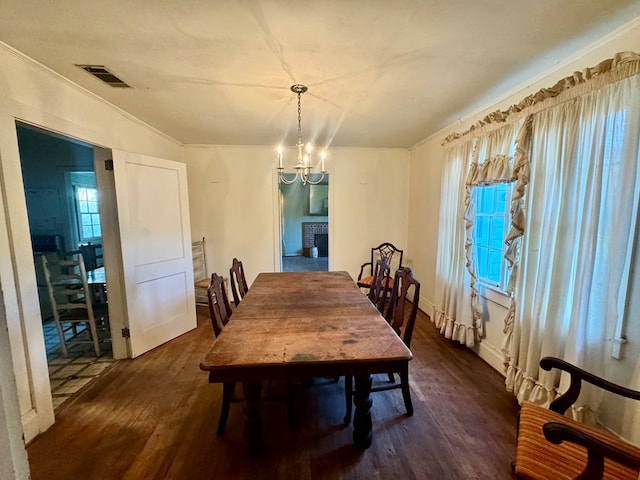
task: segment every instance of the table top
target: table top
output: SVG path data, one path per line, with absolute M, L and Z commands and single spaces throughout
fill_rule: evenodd
M 91 285 L 92 284 L 106 284 L 106 278 L 104 265 L 93 270 L 87 270 L 87 283 Z
M 209 372 L 210 382 L 259 380 L 278 378 L 290 378 L 297 375 L 324 376 L 386 372 L 411 359 L 411 352 L 361 291 L 347 272 L 287 272 L 287 273 L 260 273 L 248 293 L 233 313 L 230 320 L 200 364 L 200 368 Z

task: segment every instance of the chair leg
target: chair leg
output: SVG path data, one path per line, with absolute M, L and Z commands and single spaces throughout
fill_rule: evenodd
M 394 373 L 390 372 L 388 374 L 388 378 L 390 383 L 395 383 L 395 378 Z
M 343 421 L 345 425 L 350 425 L 351 421 L 353 402 L 353 376 L 345 376 L 345 392 L 346 412 Z
M 226 425 L 229 413 L 230 407 L 231 402 L 234 394 L 235 388 L 235 382 L 227 382 L 223 384 L 223 389 L 221 410 L 217 430 L 217 435 L 223 435 L 225 432 Z
M 59 320 L 55 320 L 56 328 L 57 329 L 60 341 L 60 347 L 64 358 L 68 357 L 68 351 L 66 345 L 66 340 L 64 330 L 62 325 L 60 321 Z
M 408 416 L 412 416 L 414 412 L 410 394 L 410 389 L 408 379 L 408 370 L 405 370 L 399 373 L 401 382 L 401 388 L 404 401 Z
M 295 429 L 295 412 L 294 389 L 294 382 L 288 379 L 287 384 L 287 394 L 286 392 L 287 398 L 286 400 L 287 404 L 287 415 L 288 425 L 291 430 Z
M 88 323 L 94 347 L 95 353 L 98 358 L 101 354 L 101 350 L 100 350 L 98 334 L 95 321 L 91 322 L 90 320 Z

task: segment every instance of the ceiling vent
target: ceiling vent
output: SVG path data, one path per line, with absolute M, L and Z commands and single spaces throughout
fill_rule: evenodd
M 76 65 L 95 77 L 113 87 L 118 88 L 133 88 L 127 84 L 115 75 L 108 70 L 104 66 L 98 65 Z

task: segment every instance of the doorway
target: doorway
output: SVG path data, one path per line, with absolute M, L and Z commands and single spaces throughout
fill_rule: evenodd
M 93 265 L 85 264 L 89 273 L 96 273 L 103 267 L 102 240 L 98 192 L 94 164 L 94 149 L 92 145 L 25 124 L 17 123 L 16 127 L 29 225 L 31 235 L 40 307 L 54 411 L 58 413 L 76 394 L 108 369 L 113 363 L 111 336 L 108 321 L 99 327 L 100 355 L 96 355 L 94 348 L 91 343 L 70 343 L 67 356 L 62 355 L 61 340 L 53 318 L 53 310 L 44 276 L 43 257 L 52 263 L 59 261 L 65 253 L 91 247 L 91 251 L 96 252 Z M 85 324 L 79 324 L 76 329 L 65 332 L 65 338 L 73 337 L 77 340 L 91 340 Z M 103 300 L 106 307 L 106 295 Z
M 281 271 L 285 272 L 302 271 L 328 271 L 329 246 L 329 175 L 325 174 L 323 179 L 316 186 L 309 183 L 305 185 L 298 181 L 288 185 L 279 181 L 281 240 Z M 313 183 L 321 179 L 320 174 L 312 174 L 309 178 Z

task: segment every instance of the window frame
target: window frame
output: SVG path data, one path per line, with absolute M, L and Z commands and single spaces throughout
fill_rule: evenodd
M 472 200 L 474 208 L 473 225 L 471 234 L 472 248 L 472 252 L 475 260 L 476 272 L 476 280 L 481 288 L 478 292 L 495 292 L 504 296 L 508 296 L 507 287 L 509 276 L 509 269 L 505 255 L 507 246 L 504 241 L 511 227 L 511 198 L 515 182 L 499 182 L 473 185 L 472 190 Z M 502 217 L 504 221 L 501 238 L 502 240 L 500 252 L 500 280 L 497 282 L 485 276 L 481 276 L 481 270 L 479 260 L 477 236 L 478 220 L 479 217 L 498 218 Z M 484 188 L 499 187 L 497 186 L 506 186 L 505 197 L 505 210 L 502 215 L 495 213 L 478 213 L 481 202 L 479 192 Z M 497 251 L 490 244 L 490 227 L 487 236 L 488 240 L 486 246 L 490 250 Z
M 75 221 L 79 243 L 94 242 L 100 242 L 102 238 L 101 231 L 101 216 L 100 218 L 98 191 L 97 186 L 85 184 L 78 182 L 74 182 L 72 185 L 76 223 Z M 97 225 L 100 227 L 100 236 L 85 237 L 82 220 L 82 214 L 80 205 L 82 200 L 79 197 L 79 189 L 94 190 L 96 195 L 97 212 L 94 213 L 88 212 L 99 217 Z M 91 224 L 93 232 L 96 223 L 92 222 Z

